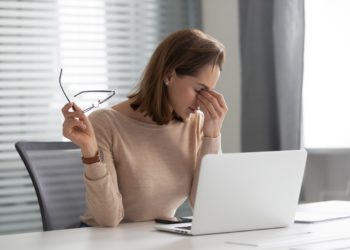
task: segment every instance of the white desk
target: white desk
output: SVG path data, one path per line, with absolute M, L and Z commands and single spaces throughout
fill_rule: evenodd
M 162 249 L 167 250 L 208 249 L 212 250 L 231 249 L 231 250 L 258 249 L 257 247 L 243 246 L 227 243 L 237 236 L 237 233 L 231 233 L 200 236 L 185 236 L 157 231 L 153 229 L 154 222 L 147 222 L 143 223 L 132 223 L 119 225 L 117 228 L 84 228 L 64 230 L 7 235 L 0 236 L 0 250 L 16 250 L 20 249 L 31 250 L 37 250 L 48 249 L 52 250 L 61 249 L 67 250 L 69 249 L 80 250 L 101 249 L 106 250 L 111 249 L 115 250 L 119 249 L 128 250 L 126 249 L 147 250 L 158 250 Z M 295 224 L 290 227 L 299 230 L 308 230 L 314 232 L 327 232 L 350 233 L 350 219 L 344 219 L 312 224 Z M 288 245 L 273 249 L 289 249 Z M 245 232 L 246 235 L 252 232 Z

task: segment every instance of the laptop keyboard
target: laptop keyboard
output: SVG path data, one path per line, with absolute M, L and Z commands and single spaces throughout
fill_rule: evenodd
M 191 230 L 191 226 L 185 226 L 181 227 L 175 227 L 181 229 Z

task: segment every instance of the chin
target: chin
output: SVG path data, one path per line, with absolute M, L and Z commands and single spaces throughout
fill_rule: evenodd
M 184 119 L 190 118 L 189 117 L 193 114 L 191 112 L 187 112 L 182 115 L 180 116 Z
M 179 117 L 183 120 L 184 120 L 188 119 L 191 115 L 191 114 L 190 110 L 187 109 L 182 112 L 178 112 L 175 110 L 174 110 L 178 117 Z
M 191 115 L 191 113 L 187 113 L 184 117 L 182 117 L 184 120 L 188 119 Z

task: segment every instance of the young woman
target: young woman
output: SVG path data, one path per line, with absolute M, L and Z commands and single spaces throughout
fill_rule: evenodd
M 192 207 L 194 203 L 200 162 L 203 155 L 210 153 L 218 154 L 221 150 L 220 132 L 227 109 L 224 97 L 214 90 L 220 75 L 224 58 L 224 46 L 213 38 L 199 30 L 191 29 L 184 29 L 171 34 L 157 47 L 146 68 L 136 91 L 130 95 L 128 100 L 110 108 L 97 110 L 87 117 L 75 103 L 68 103 L 61 109 L 65 118 L 62 134 L 80 147 L 85 168 L 85 177 L 87 212 L 80 218 L 83 222 L 91 226 L 114 227 L 122 221 L 145 221 L 157 218 L 173 218 L 177 208 L 188 198 Z

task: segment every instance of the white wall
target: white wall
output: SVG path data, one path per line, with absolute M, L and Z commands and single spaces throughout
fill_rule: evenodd
M 241 87 L 239 43 L 238 0 L 202 0 L 202 16 L 203 30 L 219 40 L 226 46 L 226 55 L 227 55 L 222 74 L 216 89 L 220 92 L 224 94 L 229 110 L 222 129 L 222 144 L 223 152 L 239 152 L 241 139 L 240 132 L 240 116 L 241 112 L 240 97 Z

